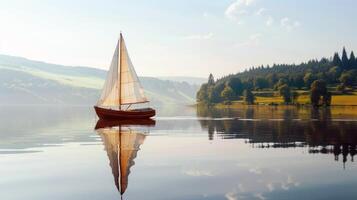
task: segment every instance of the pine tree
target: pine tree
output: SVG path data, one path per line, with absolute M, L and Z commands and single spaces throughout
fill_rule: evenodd
M 340 58 L 338 53 L 336 52 L 333 57 L 333 64 L 334 66 L 338 66 L 341 67 L 342 62 Z
M 315 107 L 319 106 L 320 105 L 321 95 L 322 97 L 326 95 L 328 91 L 327 92 L 326 82 L 322 80 L 315 80 L 311 85 L 310 98 L 311 104 Z M 329 97 L 327 95 L 325 99 L 326 102 L 330 101 Z M 323 103 L 327 105 L 329 103 Z
M 208 80 L 208 85 L 210 86 L 214 85 L 215 82 L 214 79 L 213 75 L 210 73 Z
M 198 102 L 207 103 L 208 101 L 208 86 L 205 82 L 205 84 L 202 84 L 199 90 L 196 95 L 196 98 Z
M 221 98 L 225 100 L 226 102 L 227 103 L 228 103 L 233 100 L 235 96 L 234 92 L 231 87 L 227 84 L 226 85 L 224 89 L 221 93 Z
M 356 59 L 354 54 L 352 50 L 351 52 L 349 62 L 349 69 L 357 68 L 356 63 Z
M 345 47 L 343 47 L 342 58 L 342 68 L 343 70 L 347 70 L 349 67 L 349 61 L 346 50 L 345 51 Z
M 279 92 L 280 96 L 282 96 L 284 100 L 284 103 L 287 104 L 291 102 L 291 91 L 290 87 L 286 84 L 283 85 L 279 87 Z
M 235 93 L 235 94 L 237 97 L 241 95 L 242 95 L 244 88 L 244 86 L 240 78 L 236 77 L 232 77 L 228 82 L 228 85 L 232 88 Z

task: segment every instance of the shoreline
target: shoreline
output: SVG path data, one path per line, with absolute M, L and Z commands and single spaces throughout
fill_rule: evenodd
M 237 103 L 227 104 L 220 103 L 214 104 L 208 104 L 196 103 L 188 106 L 191 106 L 189 107 L 198 106 L 204 106 L 218 108 L 230 108 L 249 107 L 291 107 L 303 107 L 307 108 L 308 107 L 312 108 L 314 107 L 310 104 L 264 104 L 260 103 L 248 105 L 248 104 Z M 316 108 L 318 109 L 322 108 L 341 107 L 357 107 L 357 104 L 346 105 L 342 104 L 332 104 L 332 105 L 325 107 L 327 106 L 320 106 Z

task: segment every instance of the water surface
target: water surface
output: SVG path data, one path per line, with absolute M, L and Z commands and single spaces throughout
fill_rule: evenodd
M 328 109 L 314 110 L 307 108 L 283 107 L 244 107 L 233 109 L 216 109 L 201 107 L 173 107 L 158 110 L 158 115 L 150 126 L 121 124 L 113 127 L 105 127 L 95 130 L 97 120 L 91 107 L 45 106 L 27 106 L 13 107 L 1 107 L 0 142 L 0 199 L 14 200 L 21 199 L 119 199 L 123 192 L 123 199 L 133 200 L 142 199 L 169 199 L 178 200 L 225 199 L 229 200 L 240 199 L 357 199 L 357 166 L 353 160 L 356 153 L 357 137 L 357 107 L 336 107 Z

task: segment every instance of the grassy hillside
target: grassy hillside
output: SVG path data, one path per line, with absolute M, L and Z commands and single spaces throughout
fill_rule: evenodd
M 0 84 L 0 104 L 68 104 L 93 105 L 98 98 L 106 75 L 106 71 L 87 67 L 75 67 L 58 65 L 35 61 L 19 57 L 0 55 L 0 80 L 2 80 Z M 154 105 L 173 104 L 189 104 L 195 101 L 195 95 L 199 86 L 185 82 L 180 82 L 165 80 L 149 77 L 139 77 L 144 86 L 146 94 Z

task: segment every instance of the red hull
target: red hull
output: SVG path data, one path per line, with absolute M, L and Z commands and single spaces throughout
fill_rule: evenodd
M 94 107 L 94 108 L 97 114 L 100 119 L 112 120 L 119 119 L 147 119 L 152 117 L 155 116 L 156 113 L 154 109 L 150 108 L 139 109 L 131 110 L 123 111 L 125 110 L 115 110 L 102 108 L 95 106 Z

